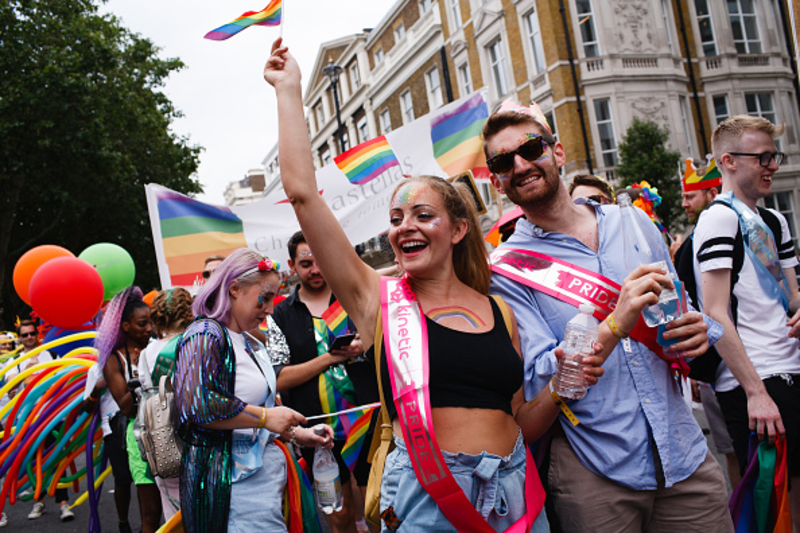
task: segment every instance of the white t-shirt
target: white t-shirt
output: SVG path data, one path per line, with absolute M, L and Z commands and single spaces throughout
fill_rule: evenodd
M 49 362 L 53 360 L 52 354 L 46 350 L 22 362 L 18 362 L 26 353 L 20 353 L 12 360 L 6 362 L 4 368 L 9 367 L 7 372 L 3 376 L 2 384 L 3 386 L 20 373 L 29 367 L 41 363 Z M 10 399 L 8 395 L 4 395 L 0 400 L 0 410 L 9 403 Z M 24 385 L 21 383 L 16 386 L 18 393 Z
M 112 431 L 110 427 L 110 420 L 120 409 L 109 391 L 105 390 L 99 399 L 99 409 L 101 417 L 101 426 L 104 437 L 109 435 Z M 88 399 L 90 394 L 94 389 L 97 382 L 102 376 L 102 370 L 97 363 L 93 364 L 87 373 L 87 379 L 84 391 L 84 399 Z
M 259 360 L 257 366 L 245 349 L 243 334 L 228 330 L 228 331 L 231 339 L 236 359 L 236 376 L 234 390 L 234 395 L 247 404 L 269 407 L 274 406 L 276 385 L 276 378 L 265 349 L 263 345 L 255 339 L 249 336 L 249 345 L 254 355 Z M 252 434 L 252 429 L 236 429 L 234 433 Z
M 733 292 L 737 300 L 737 330 L 746 352 L 761 379 L 780 374 L 800 374 L 800 345 L 797 340 L 788 336 L 790 328 L 786 325 L 788 318 L 780 302 L 767 297 L 762 288 L 753 262 L 745 250 L 743 265 Z M 733 249 L 739 224 L 737 215 L 734 210 L 724 205 L 714 204 L 701 214 L 693 236 L 694 269 L 697 286 L 702 288 L 702 272 L 733 268 Z M 780 220 L 783 241 L 779 247 L 787 258 L 780 261 L 782 268 L 793 268 L 798 262 L 792 245 L 790 258 L 788 253 L 791 236 L 786 220 L 780 213 L 770 210 Z M 739 385 L 723 361 L 717 372 L 716 391 L 728 391 Z M 699 306 L 702 310 L 702 290 L 698 289 Z M 732 309 L 729 304 L 729 317 Z

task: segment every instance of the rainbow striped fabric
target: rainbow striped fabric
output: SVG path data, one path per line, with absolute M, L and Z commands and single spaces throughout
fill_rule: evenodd
M 234 20 L 208 33 L 203 37 L 210 40 L 219 41 L 225 40 L 245 29 L 253 25 L 272 26 L 276 26 L 281 23 L 282 13 L 282 0 L 271 0 L 267 6 L 262 10 L 257 12 L 250 11 L 246 12 Z
M 477 176 L 484 174 L 489 175 L 483 151 L 483 144 L 480 136 L 483 125 L 488 116 L 488 108 L 481 94 L 477 93 L 455 109 L 440 114 L 431 119 L 431 136 L 433 144 L 434 157 L 444 172 L 451 176 L 473 169 L 473 173 Z
M 380 136 L 376 138 L 358 145 L 334 158 L 335 164 L 346 176 L 351 183 L 361 185 L 370 181 L 392 167 L 400 165 L 385 136 Z
M 321 316 L 333 338 L 345 334 L 348 330 L 348 315 L 341 306 L 339 302 L 335 301 Z
M 166 263 L 169 269 L 170 279 L 173 286 L 192 286 L 202 273 L 205 258 L 214 255 L 228 256 L 234 249 L 247 246 L 244 234 L 242 220 L 226 208 L 211 206 L 170 190 L 162 189 L 156 193 L 158 215 Z
M 352 472 L 355 466 L 356 461 L 365 442 L 366 436 L 371 420 L 375 408 L 368 408 L 355 414 L 357 418 L 352 423 L 341 453 L 343 459 L 345 463 Z

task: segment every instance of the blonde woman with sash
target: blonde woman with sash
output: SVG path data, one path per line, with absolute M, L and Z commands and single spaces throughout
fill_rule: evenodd
M 519 335 L 512 315 L 512 336 L 508 334 L 502 314 L 505 304 L 488 298 L 490 272 L 474 205 L 450 184 L 439 178 L 424 176 L 403 181 L 391 196 L 389 238 L 405 278 L 382 278 L 358 258 L 335 217 L 318 192 L 303 109 L 300 72 L 297 64 L 279 38 L 273 45 L 263 76 L 276 89 L 279 115 L 279 148 L 282 183 L 323 275 L 360 332 L 365 346 L 374 348 L 376 325 L 380 319 L 384 331 L 381 368 L 384 398 L 392 416 L 396 448 L 387 458 L 382 482 L 381 505 L 384 531 L 550 531 L 543 508 L 544 492 L 523 440 L 534 441 L 548 429 L 560 411 L 548 392 L 525 404 L 522 390 L 523 368 L 519 353 Z M 602 373 L 597 357 L 590 357 L 586 381 L 593 384 Z

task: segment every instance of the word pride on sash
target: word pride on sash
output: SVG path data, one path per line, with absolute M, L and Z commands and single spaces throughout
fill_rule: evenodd
M 582 304 L 592 305 L 595 309 L 595 317 L 602 320 L 614 311 L 617 303 L 620 287 L 613 282 L 591 271 L 541 253 L 514 249 L 499 249 L 492 254 L 491 259 L 493 270 L 513 280 L 526 285 L 534 284 L 538 290 L 577 307 Z

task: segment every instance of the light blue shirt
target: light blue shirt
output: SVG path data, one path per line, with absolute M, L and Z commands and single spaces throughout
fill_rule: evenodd
M 570 407 L 581 423 L 575 428 L 561 413 L 559 419 L 572 448 L 583 465 L 596 474 L 635 490 L 657 489 L 652 442 L 657 446 L 667 487 L 688 478 L 704 460 L 708 451 L 705 439 L 691 412 L 667 363 L 642 344 L 631 340 L 619 343 L 604 363 L 605 373 L 581 400 L 571 402 Z M 566 324 L 578 312 L 574 306 L 497 274 L 493 274 L 491 291 L 502 296 L 513 308 L 520 331 L 525 371 L 524 387 L 526 399 L 532 398 L 548 385 L 556 370 L 555 349 L 562 340 Z M 625 266 L 620 212 L 617 206 L 601 206 L 595 205 L 598 220 L 599 250 L 598 254 L 575 238 L 561 233 L 545 231 L 524 219 L 518 221 L 515 234 L 500 248 L 516 248 L 544 253 L 600 274 L 620 284 L 628 274 Z M 656 225 L 649 225 L 656 234 Z

